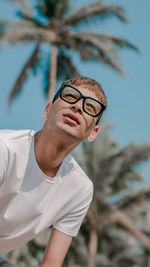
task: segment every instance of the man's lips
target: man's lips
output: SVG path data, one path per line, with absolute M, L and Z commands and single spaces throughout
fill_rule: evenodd
M 66 117 L 74 121 L 75 122 L 79 125 L 80 123 L 78 118 L 75 114 L 71 113 L 66 113 L 65 115 L 64 113 L 64 117 Z

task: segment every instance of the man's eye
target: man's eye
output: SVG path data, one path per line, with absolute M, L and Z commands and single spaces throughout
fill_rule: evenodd
M 70 93 L 68 93 L 64 94 L 64 97 L 77 99 L 76 98 L 76 96 L 74 94 Z
M 95 106 L 90 103 L 87 103 L 86 107 L 87 105 L 87 109 L 88 108 L 94 111 L 95 113 L 96 109 Z

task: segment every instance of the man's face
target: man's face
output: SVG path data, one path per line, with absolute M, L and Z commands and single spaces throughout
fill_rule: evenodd
M 53 103 L 49 103 L 46 108 L 44 114 L 47 119 L 47 126 L 48 128 L 52 127 L 60 131 L 66 132 L 65 133 L 69 136 L 75 138 L 76 140 L 80 142 L 85 139 L 89 141 L 93 141 L 95 138 L 97 134 L 99 128 L 96 124 L 97 118 L 89 115 L 83 111 L 83 99 L 81 99 L 77 102 L 73 104 L 68 103 L 64 101 L 59 97 L 58 97 L 56 101 Z M 85 96 L 89 96 L 99 100 L 98 97 L 95 92 L 84 88 L 83 86 L 78 86 L 77 89 Z

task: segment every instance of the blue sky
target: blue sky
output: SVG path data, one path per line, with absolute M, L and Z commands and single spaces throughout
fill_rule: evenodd
M 150 0 L 128 0 L 124 1 L 118 0 L 108 0 L 104 3 L 123 5 L 129 18 L 129 24 L 124 24 L 115 18 L 104 20 L 99 23 L 94 22 L 86 24 L 86 30 L 99 31 L 115 34 L 129 40 L 138 46 L 140 53 L 138 54 L 132 51 L 125 49 L 119 52 L 121 64 L 125 71 L 129 74 L 130 78 L 126 78 L 116 73 L 107 67 L 97 63 L 81 63 L 77 54 L 73 54 L 73 59 L 83 75 L 92 77 L 102 84 L 108 98 L 108 108 L 105 114 L 105 121 L 114 124 L 111 133 L 112 137 L 122 146 L 126 145 L 131 142 L 141 143 L 150 142 L 150 103 L 150 84 L 149 80 L 150 74 L 150 55 L 149 51 L 150 37 L 149 31 L 150 19 L 149 15 L 150 5 Z M 11 88 L 15 81 L 20 70 L 33 49 L 34 44 L 27 44 L 10 48 L 9 44 L 0 52 L 0 117 L 1 129 L 25 129 L 25 128 L 38 130 L 42 125 L 42 115 L 46 101 L 42 89 L 42 77 L 40 72 L 36 78 L 30 73 L 29 78 L 24 86 L 21 94 L 13 101 L 12 105 L 8 109 L 7 102 L 7 98 Z M 10 0 L 0 0 L 0 19 L 11 19 L 15 17 L 15 12 Z M 150 182 L 150 160 L 147 163 L 141 166 L 141 170 L 149 184 Z M 72 7 L 76 8 L 79 4 L 79 0 L 73 2 Z M 88 1 L 82 0 L 82 4 L 92 3 Z M 79 28 L 82 30 L 82 26 Z

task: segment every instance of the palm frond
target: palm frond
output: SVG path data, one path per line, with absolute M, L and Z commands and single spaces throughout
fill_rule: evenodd
M 103 180 L 101 180 L 101 185 L 102 187 L 108 185 L 112 186 L 110 187 L 115 191 L 119 190 L 118 191 L 123 189 L 123 187 L 128 187 L 126 183 L 127 182 L 126 175 L 127 174 L 128 175 L 138 163 L 144 162 L 150 158 L 150 143 L 144 144 L 139 145 L 132 143 L 127 146 L 119 150 L 106 161 L 101 162 L 101 171 L 99 175 L 102 175 L 102 177 L 106 177 L 107 175 L 107 179 Z
M 129 48 L 136 51 L 137 52 L 139 51 L 138 47 L 134 45 L 134 44 L 123 38 L 118 37 L 113 35 L 101 33 L 82 32 L 77 32 L 79 33 L 72 33 L 73 37 L 75 36 L 77 38 L 82 38 L 84 36 L 85 39 L 92 38 L 96 39 L 106 44 L 106 43 L 109 44 L 110 48 L 114 48 L 114 46 L 122 48 L 122 47 Z
M 128 21 L 128 19 L 124 12 L 122 8 L 116 5 L 107 5 L 103 3 L 99 2 L 96 2 L 90 5 L 84 6 L 83 6 L 74 12 L 68 15 L 63 21 L 64 25 L 71 26 L 73 26 L 81 22 L 94 17 L 95 16 L 100 17 L 108 17 L 108 15 L 113 15 L 120 19 L 121 21 L 126 22 Z
M 128 166 L 128 167 L 137 163 L 145 161 L 149 159 L 150 155 L 150 143 L 138 144 L 134 143 L 130 143 L 130 144 L 126 146 L 121 149 L 120 150 L 118 154 L 114 156 L 114 160 L 115 158 L 117 161 L 117 157 L 119 159 L 120 163 L 124 164 L 123 161 L 125 160 L 125 162 Z M 124 157 L 124 160 L 123 159 Z
M 32 24 L 38 27 L 41 27 L 45 25 L 41 24 L 41 22 L 39 22 L 37 18 L 34 18 L 30 16 L 23 12 L 22 13 L 21 11 L 20 16 L 23 20 L 31 22 Z
M 142 246 L 150 252 L 150 241 L 144 233 L 137 228 L 129 216 L 125 213 L 119 210 L 115 210 L 117 211 L 112 211 L 109 216 L 110 216 L 110 221 L 111 219 L 113 223 L 118 223 L 129 232 L 138 239 Z M 106 220 L 108 220 L 108 218 L 106 215 Z
M 22 27 L 28 27 L 33 24 L 29 23 L 29 21 L 22 19 L 20 20 L 0 20 L 0 26 L 4 28 L 4 29 L 8 27 L 13 27 L 11 28 L 19 26 Z
M 148 211 L 149 210 L 150 212 L 150 188 L 148 185 L 147 187 L 139 188 L 135 190 L 135 189 L 128 193 L 123 197 L 118 200 L 115 204 L 117 208 L 121 210 L 127 214 L 132 218 L 134 218 L 143 213 Z
M 97 38 L 94 38 L 94 37 L 87 34 L 73 33 L 72 36 L 75 42 L 74 43 L 74 48 L 79 51 L 81 58 L 85 60 L 89 59 L 93 59 L 98 60 L 112 68 L 123 75 L 127 76 L 127 75 L 123 70 L 118 63 L 118 58 L 113 47 L 112 43 L 108 42 L 105 42 Z M 115 49 L 115 44 L 114 47 Z
M 39 58 L 39 47 L 38 44 L 30 57 L 23 68 L 14 86 L 11 91 L 8 99 L 8 103 L 10 103 L 15 96 L 19 93 L 25 80 L 26 79 L 29 68 L 33 68 L 36 65 Z
M 78 156 L 75 155 L 77 159 L 80 163 L 85 171 L 92 178 L 97 195 L 100 196 L 99 201 L 109 196 L 113 196 L 114 200 L 120 198 L 118 193 L 124 191 L 124 195 L 125 194 L 125 190 L 131 187 L 131 183 L 136 182 L 143 181 L 143 175 L 135 170 L 135 166 L 139 163 L 149 159 L 150 157 L 150 144 L 145 144 L 141 145 L 131 144 L 121 149 L 117 145 L 115 141 L 108 137 L 107 132 L 110 127 L 104 124 L 101 130 L 101 135 L 98 135 L 96 140 L 92 144 L 83 143 L 82 147 L 83 148 L 75 152 L 78 153 Z
M 118 147 L 116 143 L 113 139 L 109 137 L 108 133 L 112 126 L 111 124 L 101 123 L 100 130 L 100 134 L 98 134 L 97 138 L 91 143 L 83 142 L 81 147 L 73 153 L 77 160 L 85 171 L 92 179 L 96 184 L 96 189 L 97 191 L 98 182 L 98 180 L 101 185 L 102 179 L 106 179 L 106 175 L 101 175 L 101 164 L 103 170 L 104 166 L 103 168 L 103 162 L 108 160 L 111 156 L 117 153 L 118 149 Z
M 18 42 L 17 38 L 23 35 L 24 35 L 24 33 L 32 31 L 32 33 L 35 29 L 36 31 L 38 30 L 34 28 L 36 27 L 35 26 L 31 21 L 24 20 L 26 19 L 23 19 L 19 20 L 0 20 L 0 41 L 1 43 L 10 42 L 12 44 L 17 44 Z M 34 37 L 34 34 L 33 35 Z
M 30 27 L 24 27 L 24 28 L 19 26 L 14 28 L 6 31 L 2 31 L 0 41 L 2 43 L 6 43 L 8 42 L 12 45 L 16 45 L 24 42 L 28 42 L 33 41 L 41 43 L 41 42 L 45 43 L 43 42 L 54 43 L 52 42 L 59 43 L 60 41 L 60 39 L 54 31 L 49 29 L 45 30 L 47 29 L 38 28 L 32 24 L 30 24 Z
M 131 181 L 140 182 L 144 181 L 144 177 L 141 173 L 134 170 L 130 170 L 127 172 L 126 173 L 125 177 L 122 178 L 125 179 L 127 181 Z
M 141 256 L 143 255 L 137 255 L 137 254 L 134 248 L 131 247 L 126 249 L 122 251 L 119 251 L 118 249 L 118 253 L 113 257 L 112 262 L 113 264 L 117 264 L 118 262 L 119 266 L 123 266 L 122 265 L 127 267 L 130 266 L 142 266 L 140 265 L 136 265 L 141 263 Z

